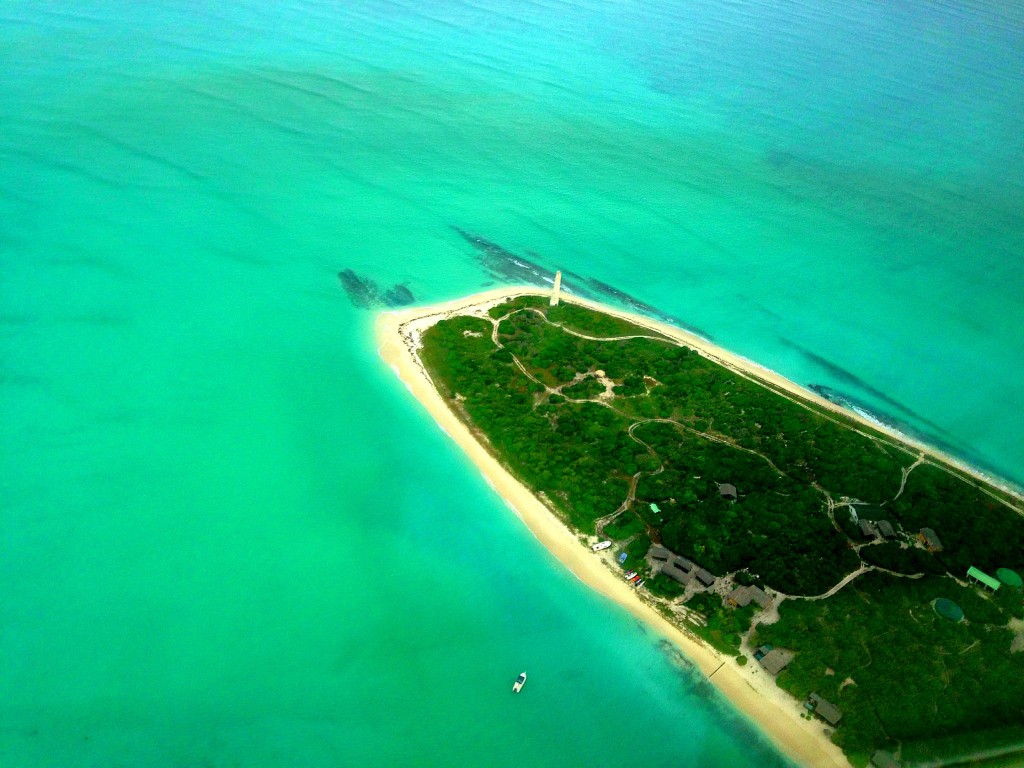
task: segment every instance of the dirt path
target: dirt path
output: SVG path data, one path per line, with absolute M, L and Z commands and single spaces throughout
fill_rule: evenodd
M 532 374 L 515 354 L 510 353 L 513 363 L 530 381 L 542 387 L 548 395 L 557 394 L 574 403 L 591 403 L 605 407 L 631 422 L 627 430 L 629 437 L 641 445 L 660 462 L 658 469 L 650 473 L 639 471 L 632 476 L 625 501 L 613 512 L 596 520 L 596 529 L 600 533 L 604 527 L 633 505 L 639 480 L 645 473 L 654 476 L 664 471 L 664 464 L 650 445 L 636 437 L 635 429 L 649 423 L 666 423 L 691 434 L 756 456 L 767 463 L 778 475 L 786 477 L 786 473 L 779 469 L 770 458 L 759 452 L 736 444 L 731 440 L 698 430 L 688 425 L 671 419 L 657 418 L 637 419 L 623 412 L 608 402 L 607 387 L 605 395 L 592 398 L 572 398 L 563 394 L 561 390 L 577 381 L 555 387 L 550 387 Z M 507 313 L 498 318 L 487 317 L 492 326 L 491 340 L 499 350 L 506 348 L 499 340 L 499 324 L 518 312 L 529 311 L 539 315 L 546 323 L 577 337 L 599 342 L 646 338 L 665 341 L 671 341 L 663 337 L 637 334 L 628 336 L 608 337 L 595 337 L 572 330 L 561 324 L 551 322 L 542 311 L 533 308 L 526 308 Z
M 892 501 L 894 501 L 900 497 L 904 490 L 910 472 L 918 466 L 925 462 L 924 453 L 918 455 L 918 457 L 916 461 L 908 467 L 902 468 L 902 476 L 900 486 L 897 494 L 893 497 Z
M 630 481 L 626 498 L 620 506 L 613 512 L 595 521 L 597 531 L 600 535 L 605 527 L 633 505 L 639 480 L 643 475 L 655 476 L 664 472 L 664 464 L 651 446 L 635 436 L 634 431 L 642 422 L 631 424 L 627 431 L 629 437 L 646 449 L 650 455 L 659 461 L 657 470 L 649 471 L 640 470 L 633 475 Z M 649 526 L 644 525 L 649 530 Z
M 854 425 L 846 423 L 814 408 L 815 413 L 832 422 L 858 433 L 879 445 L 884 445 L 903 453 L 909 453 L 906 447 L 895 441 L 863 430 Z M 709 355 L 715 361 L 747 379 L 766 387 L 781 396 L 805 409 L 809 409 L 808 404 L 784 390 L 758 377 L 729 364 L 725 361 Z M 619 337 L 595 337 L 574 331 L 561 324 L 551 322 L 540 310 L 530 309 L 537 313 L 549 324 L 559 328 L 564 332 L 585 339 L 597 341 L 615 341 L 642 338 L 671 341 L 663 337 L 639 334 Z M 904 489 L 909 473 L 922 463 L 933 466 L 949 474 L 960 477 L 959 473 L 950 467 L 927 459 L 924 453 L 919 453 L 913 464 L 902 469 L 902 477 L 900 487 L 894 499 L 899 498 Z M 1018 509 L 1010 502 L 983 486 L 978 486 L 980 490 L 995 500 L 1024 516 L 1024 510 Z
M 645 448 L 650 455 L 659 461 L 658 469 L 651 471 L 638 470 L 630 479 L 625 499 L 614 511 L 595 520 L 595 528 L 598 535 L 603 536 L 604 528 L 634 506 L 639 480 L 644 476 L 655 476 L 665 471 L 665 465 L 654 449 L 635 434 L 638 428 L 647 424 L 658 423 L 669 424 L 682 431 L 756 456 L 767 463 L 779 476 L 787 476 L 770 458 L 755 450 L 743 447 L 728 439 L 701 431 L 673 419 L 653 418 L 638 419 L 620 410 L 610 403 L 608 397 L 584 398 L 569 398 L 560 391 L 577 380 L 551 388 L 531 373 L 515 354 L 510 353 L 513 363 L 529 380 L 544 388 L 547 394 L 559 394 L 574 403 L 591 403 L 605 407 L 630 422 L 627 431 L 630 438 Z M 905 578 L 920 578 L 922 574 L 903 574 L 865 563 L 860 554 L 861 548 L 877 542 L 869 542 L 856 545 L 855 550 L 861 565 L 826 592 L 815 596 L 790 595 L 780 592 L 770 615 L 763 615 L 757 623 L 771 623 L 778 618 L 778 604 L 787 599 L 804 600 L 821 600 L 829 598 L 860 576 L 874 570 Z M 517 309 L 496 319 L 486 315 L 492 326 L 491 341 L 499 348 L 505 348 L 499 339 L 499 324 L 518 312 L 528 311 L 539 315 L 546 323 L 577 337 L 600 342 L 645 338 L 665 340 L 661 337 L 640 334 L 614 337 L 596 337 L 572 330 L 561 324 L 551 322 L 542 311 L 534 308 Z M 824 496 L 826 504 L 826 512 L 833 527 L 842 534 L 842 529 L 835 516 L 835 508 L 857 501 L 844 498 L 836 502 L 825 489 L 814 482 L 813 488 Z M 930 463 L 922 452 L 911 465 L 901 468 L 901 483 L 894 500 L 902 494 L 911 471 L 923 463 Z M 807 408 L 803 402 L 774 387 L 769 388 L 793 402 Z M 742 371 L 735 372 L 767 387 L 765 382 Z M 890 444 L 874 436 L 853 428 L 857 432 L 880 443 Z M 650 527 L 643 523 L 649 533 Z

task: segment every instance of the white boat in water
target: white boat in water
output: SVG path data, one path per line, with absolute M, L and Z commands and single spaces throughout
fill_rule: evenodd
M 612 544 L 611 540 L 606 540 L 592 545 L 592 550 L 596 552 L 604 550 L 609 548 Z
M 513 685 L 513 692 L 517 693 L 521 691 L 525 683 L 527 678 L 527 674 L 523 671 L 517 678 Z

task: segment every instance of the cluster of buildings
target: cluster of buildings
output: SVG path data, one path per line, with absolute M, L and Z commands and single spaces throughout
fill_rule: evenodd
M 987 574 L 976 567 L 972 566 L 967 571 L 966 578 L 968 582 L 987 590 L 995 592 L 1004 584 L 1018 588 L 1022 588 L 1021 577 L 1010 569 L 1000 568 L 997 573 L 997 578 Z M 866 519 L 858 519 L 857 523 L 862 535 L 866 539 L 878 539 L 891 540 L 897 538 L 897 532 L 889 521 L 884 519 L 875 521 Z M 928 527 L 920 528 L 915 538 L 929 553 L 939 553 L 945 549 L 935 530 Z M 736 603 L 744 605 L 748 603 Z
M 655 545 L 649 549 L 647 555 L 654 565 L 661 562 L 660 573 L 676 581 L 684 586 L 689 586 L 694 583 L 706 587 L 711 587 L 717 582 L 717 577 L 687 558 L 673 553 L 665 547 Z
M 658 568 L 661 573 L 688 588 L 692 586 L 697 590 L 711 588 L 718 581 L 717 577 L 688 558 L 676 554 L 661 545 L 652 545 L 646 554 L 653 567 Z M 745 607 L 753 603 L 763 610 L 772 607 L 772 598 L 761 588 L 755 585 L 737 585 L 723 598 L 726 604 L 733 607 Z M 795 652 L 763 644 L 753 653 L 753 658 L 771 675 L 778 675 L 795 657 Z M 999 570 L 998 578 L 994 578 L 972 566 L 967 573 L 967 579 L 977 585 L 995 592 L 1003 583 L 1024 590 L 1024 582 L 1018 574 L 1005 568 Z M 843 711 L 816 692 L 810 694 L 803 704 L 808 711 L 832 727 L 837 726 L 843 717 Z M 858 519 L 857 524 L 864 539 L 889 541 L 899 539 L 899 533 L 890 521 L 883 519 L 876 520 Z M 931 553 L 943 552 L 943 544 L 932 528 L 921 528 L 915 538 Z M 871 757 L 871 765 L 877 768 L 898 768 L 900 763 L 896 755 L 878 749 Z M 726 499 L 737 499 L 736 488 L 729 484 L 721 484 L 718 491 Z M 661 513 L 656 504 L 651 504 L 652 512 Z
M 857 525 L 863 538 L 867 540 L 875 540 L 880 539 L 888 541 L 898 539 L 898 533 L 892 523 L 885 519 L 874 520 L 861 518 L 856 518 Z M 929 552 L 934 553 L 943 551 L 943 545 L 937 534 L 933 529 L 925 527 L 920 529 L 915 537 Z
M 859 519 L 858 525 L 862 535 L 865 539 L 875 539 L 879 537 L 888 540 L 895 539 L 897 535 L 895 528 L 888 520 L 883 520 L 873 521 L 865 519 Z
M 673 553 L 665 547 L 655 545 L 650 548 L 647 555 L 653 566 L 661 563 L 659 572 L 688 588 L 692 584 L 698 587 L 710 588 L 716 583 L 717 577 L 687 558 Z M 738 497 L 738 492 L 734 485 L 727 483 L 718 484 L 718 489 L 720 496 L 728 500 L 735 501 Z M 660 518 L 661 511 L 656 503 L 650 503 L 650 510 Z M 749 604 L 747 600 L 743 605 Z

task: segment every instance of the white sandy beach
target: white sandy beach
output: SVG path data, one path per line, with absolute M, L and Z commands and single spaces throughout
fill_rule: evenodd
M 461 447 L 544 546 L 586 584 L 618 603 L 673 642 L 741 712 L 753 721 L 783 751 L 804 766 L 849 766 L 844 754 L 825 736 L 823 723 L 801 718 L 802 705 L 776 686 L 772 677 L 753 663 L 740 667 L 732 657 L 723 656 L 669 622 L 611 570 L 607 559 L 590 551 L 554 514 L 491 455 L 443 401 L 416 357 L 421 331 L 453 312 L 480 311 L 519 294 L 543 294 L 540 288 L 526 287 L 496 289 L 440 305 L 383 313 L 375 326 L 380 355 L 436 420 L 443 430 Z M 756 377 L 799 397 L 848 416 L 972 474 L 982 475 L 938 453 L 839 407 L 775 373 L 685 331 L 656 321 L 564 294 L 561 299 L 610 313 L 668 336 L 745 375 Z

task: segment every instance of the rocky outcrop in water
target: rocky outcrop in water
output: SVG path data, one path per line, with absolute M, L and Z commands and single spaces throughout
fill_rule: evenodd
M 415 297 L 406 285 L 397 284 L 384 293 L 383 299 L 385 304 L 390 307 L 394 307 L 407 306 L 415 302 Z
M 396 284 L 383 292 L 374 280 L 361 275 L 350 269 L 344 269 L 338 273 L 339 280 L 353 306 L 363 309 L 372 309 L 385 307 L 392 308 L 410 305 L 415 301 L 414 295 L 406 285 Z

